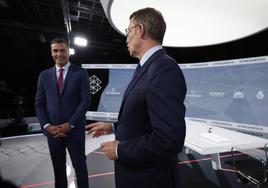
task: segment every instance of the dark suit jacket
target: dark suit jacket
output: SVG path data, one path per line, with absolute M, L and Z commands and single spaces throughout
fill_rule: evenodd
M 118 158 L 115 162 L 115 175 L 117 188 L 169 188 L 178 187 L 178 154 L 183 148 L 185 136 L 185 107 L 183 103 L 186 93 L 186 86 L 184 77 L 176 61 L 167 55 L 164 49 L 154 53 L 141 68 L 131 81 L 124 95 L 119 114 L 118 123 L 115 124 L 115 131 L 116 139 L 121 141 L 117 148 Z
M 85 129 L 86 121 L 85 113 L 89 107 L 91 101 L 90 94 L 90 88 L 88 76 L 87 71 L 77 66 L 71 64 L 68 70 L 64 83 L 61 95 L 60 96 L 57 87 L 56 69 L 55 66 L 44 71 L 40 74 L 37 87 L 36 100 L 35 102 L 36 112 L 42 128 L 47 123 L 54 125 L 63 123 L 68 122 L 76 129 Z

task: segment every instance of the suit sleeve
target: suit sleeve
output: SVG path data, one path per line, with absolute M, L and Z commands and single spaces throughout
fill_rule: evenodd
M 137 138 L 120 142 L 118 146 L 118 156 L 120 161 L 126 165 L 138 165 L 154 161 L 165 160 L 176 156 L 183 148 L 185 136 L 185 111 L 184 100 L 186 92 L 186 87 L 184 77 L 177 64 L 173 62 L 164 62 L 164 64 L 157 64 L 152 63 L 149 73 L 149 79 L 146 94 L 146 102 L 149 119 L 149 123 L 151 124 L 152 131 L 147 134 L 144 134 Z
M 44 86 L 42 82 L 43 73 L 42 75 L 42 72 L 39 76 L 37 86 L 37 90 L 35 98 L 35 106 L 36 114 L 41 125 L 42 130 L 43 128 L 43 126 L 48 123 L 48 119 L 46 111 L 46 96 Z
M 84 118 L 85 116 L 85 114 L 89 107 L 91 102 L 91 97 L 90 90 L 89 79 L 87 71 L 84 69 L 82 69 L 81 77 L 80 98 L 81 98 L 80 102 L 75 111 L 71 117 L 69 121 L 70 124 L 74 126 L 78 125 L 77 124 L 77 122 L 80 122 L 81 118 Z

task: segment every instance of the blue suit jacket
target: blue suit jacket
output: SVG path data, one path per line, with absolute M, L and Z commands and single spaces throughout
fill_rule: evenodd
M 176 61 L 167 55 L 164 49 L 156 51 L 139 70 L 130 83 L 124 95 L 119 114 L 118 122 L 115 126 L 115 131 L 116 139 L 121 141 L 117 148 L 118 158 L 115 162 L 115 175 L 117 188 L 149 188 L 178 187 L 178 154 L 183 148 L 185 136 L 185 107 L 183 103 L 186 93 L 186 86 L 184 77 Z
M 91 101 L 90 94 L 90 87 L 89 82 L 88 75 L 86 70 L 72 64 L 71 64 L 68 70 L 66 77 L 64 81 L 63 88 L 61 95 L 60 96 L 57 87 L 56 68 L 54 67 L 45 70 L 40 73 L 37 88 L 36 98 L 35 103 L 36 113 L 42 127 L 48 123 L 52 125 L 55 125 L 63 123 L 68 122 L 77 129 L 85 129 L 86 121 L 85 114 L 89 107 Z

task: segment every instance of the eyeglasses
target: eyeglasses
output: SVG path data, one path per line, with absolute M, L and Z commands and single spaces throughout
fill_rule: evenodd
M 131 29 L 137 27 L 141 25 L 139 24 L 136 25 L 125 29 L 126 37 L 128 37 L 128 36 L 131 31 Z

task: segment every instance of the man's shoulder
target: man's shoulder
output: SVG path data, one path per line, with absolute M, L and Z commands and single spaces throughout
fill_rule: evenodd
M 51 67 L 46 69 L 45 69 L 41 71 L 40 75 L 45 75 L 51 73 L 55 67 Z
M 179 69 L 180 69 L 176 60 L 167 54 L 168 53 L 162 52 L 164 53 L 159 53 L 153 61 L 149 66 L 149 73 L 156 72 L 163 72 L 161 71 L 170 72 L 167 70 L 174 70 L 179 71 Z
M 162 65 L 167 66 L 173 66 L 177 65 L 177 61 L 172 57 L 165 52 L 164 52 L 160 54 L 159 55 L 155 60 L 156 61 L 155 65 L 158 64 L 160 66 L 164 66 Z
M 69 69 L 76 71 L 82 71 L 85 69 L 83 68 L 82 67 L 71 63 Z

